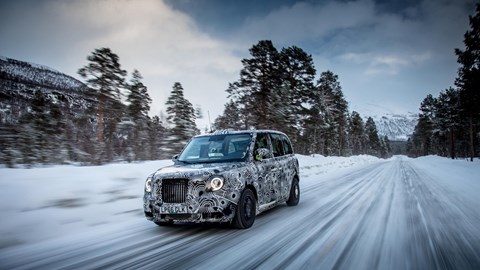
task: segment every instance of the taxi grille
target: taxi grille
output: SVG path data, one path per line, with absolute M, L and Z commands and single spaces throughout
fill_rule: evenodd
M 188 180 L 186 179 L 163 179 L 162 181 L 162 185 L 161 194 L 163 202 L 168 203 L 183 203 L 186 201 L 188 190 Z

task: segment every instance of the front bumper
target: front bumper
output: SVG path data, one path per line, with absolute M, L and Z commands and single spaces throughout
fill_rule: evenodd
M 235 210 L 235 204 L 231 203 L 221 208 L 215 207 L 216 211 L 211 211 L 210 207 L 208 208 L 199 208 L 195 209 L 192 205 L 180 204 L 171 204 L 165 203 L 160 205 L 156 204 L 155 200 L 149 199 L 147 195 L 144 196 L 144 209 L 145 217 L 149 220 L 157 222 L 184 222 L 188 223 L 221 222 L 231 222 L 234 216 Z M 187 209 L 186 213 L 165 212 L 165 205 L 172 209 L 179 208 L 186 208 Z
M 210 190 L 209 185 L 209 180 L 213 177 L 221 173 L 216 170 L 196 171 L 189 174 L 172 173 L 170 174 L 157 174 L 153 176 L 151 192 L 144 192 L 144 211 L 147 219 L 160 222 L 171 221 L 193 222 L 197 223 L 204 222 L 230 222 L 234 217 L 237 203 L 240 198 L 241 192 L 245 186 L 242 176 L 247 174 L 242 170 L 237 169 L 230 172 L 223 172 L 221 177 L 224 179 L 224 184 L 221 189 L 214 191 Z

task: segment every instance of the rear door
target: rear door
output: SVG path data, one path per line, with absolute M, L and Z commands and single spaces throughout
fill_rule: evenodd
M 275 171 L 274 187 L 276 195 L 278 201 L 283 201 L 288 199 L 291 183 L 290 175 L 289 170 L 289 164 L 291 157 L 292 152 L 290 147 L 286 144 L 285 140 L 289 141 L 283 134 L 271 133 L 271 140 L 275 166 L 276 166 Z

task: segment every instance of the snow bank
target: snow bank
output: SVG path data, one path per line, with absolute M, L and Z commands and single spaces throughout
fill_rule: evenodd
M 15 245 L 28 244 L 71 235 L 111 229 L 111 226 L 130 225 L 134 222 L 145 221 L 142 206 L 143 187 L 146 177 L 160 167 L 172 164 L 170 160 L 123 164 L 113 164 L 102 166 L 80 167 L 67 165 L 28 169 L 18 169 L 0 168 L 0 213 L 2 221 L 0 225 L 0 249 Z M 476 160 L 474 163 L 437 157 L 415 158 L 415 165 L 434 175 L 439 184 L 455 191 L 455 194 L 467 194 L 469 198 L 476 198 L 480 191 L 480 161 Z M 334 157 L 326 157 L 319 155 L 309 156 L 297 155 L 300 165 L 300 180 L 302 188 L 307 188 L 311 184 L 321 181 L 333 181 L 336 176 L 380 162 L 389 162 L 370 156 Z M 480 207 L 480 200 L 474 200 L 471 204 Z
M 107 227 L 134 220 L 143 220 L 142 198 L 144 182 L 147 176 L 159 168 L 173 163 L 169 160 L 124 164 L 111 164 L 103 166 L 91 166 L 81 167 L 70 165 L 63 165 L 25 169 L 0 168 L 0 212 L 2 219 L 0 226 L 0 248 L 15 245 L 42 241 L 93 230 L 101 230 Z M 322 178 L 312 176 L 337 173 L 343 169 L 354 169 L 365 164 L 378 161 L 378 159 L 370 156 L 342 157 L 324 157 L 320 155 L 308 156 L 297 155 L 300 165 L 302 186 L 310 181 L 317 181 Z
M 0 248 L 14 244 L 40 241 L 76 233 L 92 228 L 139 218 L 143 218 L 142 201 L 144 181 L 148 175 L 160 167 L 173 163 L 168 160 L 138 163 L 80 167 L 68 165 L 28 169 L 0 169 L 0 213 L 2 221 L 0 225 Z
M 344 173 L 346 169 L 353 170 L 371 163 L 385 161 L 375 157 L 367 155 L 363 155 L 347 157 L 326 157 L 317 154 L 312 156 L 296 155 L 299 161 L 300 169 L 300 182 L 308 182 L 313 181 L 315 182 L 322 181 L 322 177 L 310 177 L 313 176 L 325 175 L 334 176 L 334 174 Z
M 462 159 L 458 159 L 454 160 L 447 158 L 436 156 L 427 156 L 414 159 L 413 158 L 415 166 L 424 171 L 428 171 L 430 175 L 434 177 L 435 182 L 439 184 L 444 188 L 451 191 L 455 196 L 459 196 L 470 201 L 470 204 L 480 210 L 480 200 L 477 195 L 480 194 L 480 159 L 476 159 L 472 162 Z

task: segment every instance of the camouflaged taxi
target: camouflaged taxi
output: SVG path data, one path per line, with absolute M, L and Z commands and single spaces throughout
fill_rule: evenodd
M 197 136 L 192 139 L 178 156 L 173 157 L 174 165 L 162 168 L 149 176 L 145 182 L 144 209 L 146 218 L 153 221 L 158 225 L 167 225 L 176 222 L 227 222 L 237 228 L 248 228 L 252 226 L 255 220 L 255 216 L 264 211 L 284 203 L 290 206 L 294 206 L 298 204 L 300 196 L 299 177 L 299 166 L 290 141 L 286 135 L 280 132 L 265 130 L 247 130 L 245 131 L 224 131 L 211 134 Z

